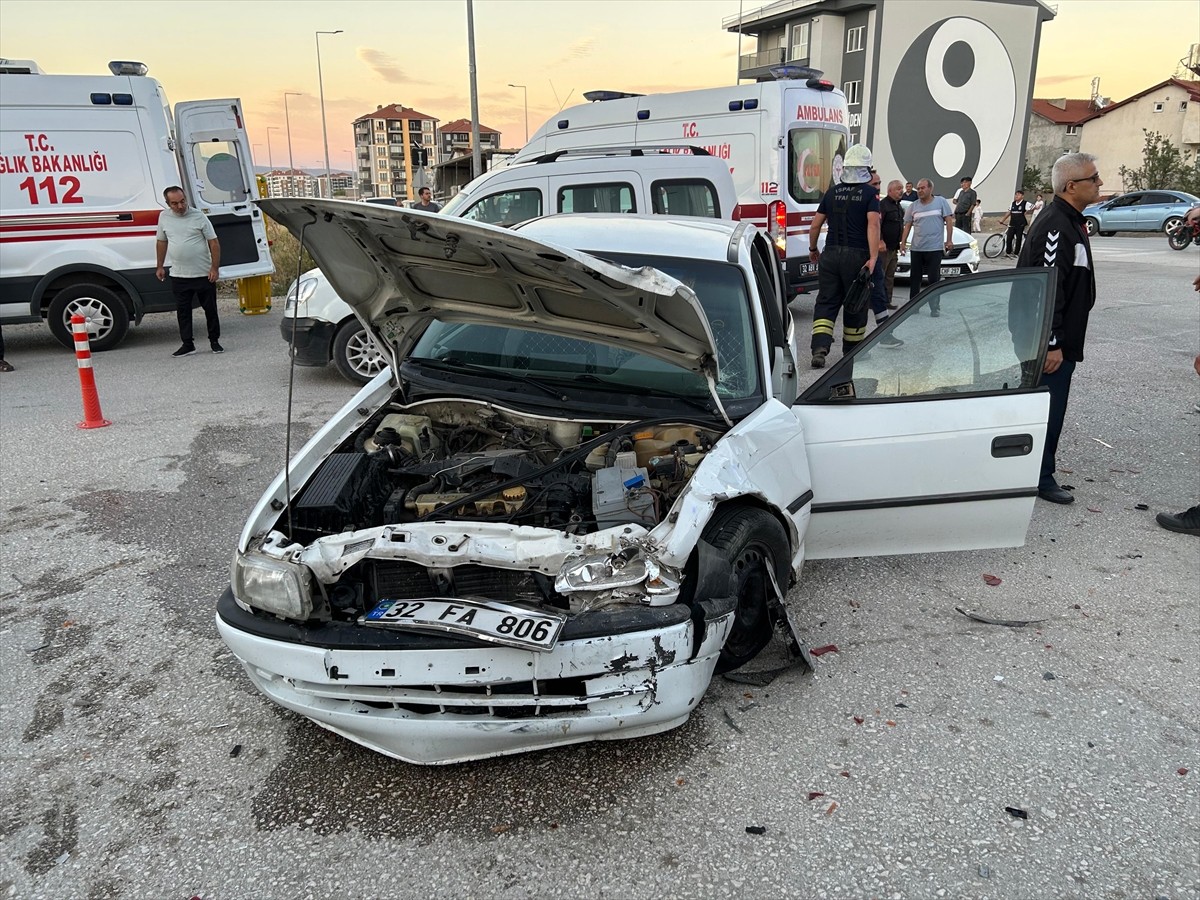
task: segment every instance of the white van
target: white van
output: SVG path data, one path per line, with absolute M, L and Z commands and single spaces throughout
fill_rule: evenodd
M 727 164 L 700 147 L 691 146 L 686 160 L 671 148 L 650 146 L 633 148 L 566 148 L 490 170 L 466 185 L 442 210 L 443 214 L 507 227 L 543 215 L 563 213 L 641 213 L 733 219 L 737 200 Z
M 842 159 L 849 139 L 846 97 L 813 68 L 780 66 L 780 80 L 684 92 L 641 95 L 610 91 L 584 93 L 590 102 L 565 109 L 546 122 L 513 158 L 514 164 L 564 149 L 621 145 L 668 146 L 681 155 L 697 144 L 726 163 L 733 179 L 738 202 L 733 218 L 749 221 L 767 231 L 784 261 L 792 294 L 815 287 L 815 266 L 808 261 L 807 230 L 825 189 L 840 178 Z
M 73 313 L 85 316 L 93 351 L 114 348 L 146 313 L 176 309 L 170 287 L 155 278 L 157 220 L 166 205 L 162 192 L 169 186 L 182 186 L 190 204 L 209 216 L 221 246 L 221 279 L 270 274 L 273 270 L 262 212 L 250 202 L 258 193 L 239 99 L 204 100 L 177 104 L 173 116 L 162 87 L 140 62 L 110 62 L 110 75 L 47 75 L 31 60 L 0 60 L 0 318 L 2 323 L 46 320 L 54 336 L 67 347 L 74 346 L 69 322 Z
M 549 213 L 613 212 L 731 219 L 737 200 L 726 163 L 697 147 L 687 155 L 657 152 L 653 147 L 560 150 L 542 157 L 490 170 L 468 184 L 443 209 L 441 214 L 508 227 Z M 297 365 L 322 367 L 332 361 L 342 375 L 352 382 L 365 384 L 388 364 L 351 308 L 334 291 L 318 268 L 303 274 L 288 290 L 281 327 L 282 338 L 293 346 Z

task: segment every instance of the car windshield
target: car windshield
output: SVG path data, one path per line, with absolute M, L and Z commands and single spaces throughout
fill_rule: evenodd
M 422 359 L 464 364 L 464 368 L 486 367 L 502 377 L 576 382 L 582 385 L 606 386 L 617 392 L 640 391 L 692 398 L 707 398 L 711 394 L 703 376 L 626 348 L 514 327 L 448 323 L 436 320 L 425 330 L 408 357 L 419 364 Z M 756 396 L 761 388 L 747 288 L 741 271 L 737 266 L 719 262 L 624 254 L 595 253 L 605 259 L 631 267 L 652 266 L 688 285 L 697 295 L 715 337 L 719 371 L 717 394 L 724 400 L 740 400 Z

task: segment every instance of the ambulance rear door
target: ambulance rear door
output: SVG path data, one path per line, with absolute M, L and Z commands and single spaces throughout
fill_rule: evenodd
M 177 147 L 189 202 L 208 216 L 214 227 L 221 246 L 221 278 L 238 278 L 271 273 L 273 269 L 262 212 L 251 201 L 258 197 L 249 140 L 245 130 L 240 99 L 224 99 L 178 103 L 175 108 Z

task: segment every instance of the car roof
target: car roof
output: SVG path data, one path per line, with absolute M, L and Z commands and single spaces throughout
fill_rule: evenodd
M 745 223 L 696 217 L 638 216 L 627 214 L 563 214 L 532 219 L 516 226 L 515 230 L 532 239 L 595 252 L 630 253 L 644 255 L 728 261 L 730 243 L 737 231 L 752 227 Z

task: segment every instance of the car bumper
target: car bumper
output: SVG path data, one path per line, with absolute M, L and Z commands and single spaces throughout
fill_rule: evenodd
M 980 264 L 978 257 L 971 258 L 970 254 L 964 253 L 957 257 L 943 260 L 940 267 L 940 277 L 954 277 L 977 273 Z M 898 261 L 895 276 L 895 281 L 908 281 L 910 276 L 910 260 L 906 257 L 901 257 Z
M 817 266 L 807 258 L 793 258 L 789 257 L 785 262 L 786 283 L 791 293 L 796 294 L 815 292 L 818 284 L 817 271 Z
M 309 628 L 254 615 L 237 606 L 228 588 L 218 601 L 217 630 L 258 689 L 276 703 L 374 751 L 414 764 L 447 764 L 595 740 L 638 737 L 668 730 L 685 722 L 707 688 L 733 618 L 731 607 L 703 622 L 658 607 L 661 625 L 636 631 L 592 634 L 559 641 L 552 651 L 538 652 L 492 645 L 456 646 L 442 638 L 430 638 L 426 649 L 397 649 L 381 646 L 323 645 Z M 386 645 L 397 633 L 344 628 L 341 633 L 367 633 Z M 620 616 L 620 610 L 598 610 L 598 617 Z
M 293 341 L 293 329 L 295 345 L 294 357 L 297 365 L 315 367 L 326 366 L 331 360 L 331 349 L 336 326 L 332 323 L 310 318 L 295 318 L 286 316 L 280 320 L 281 337 L 290 345 Z

